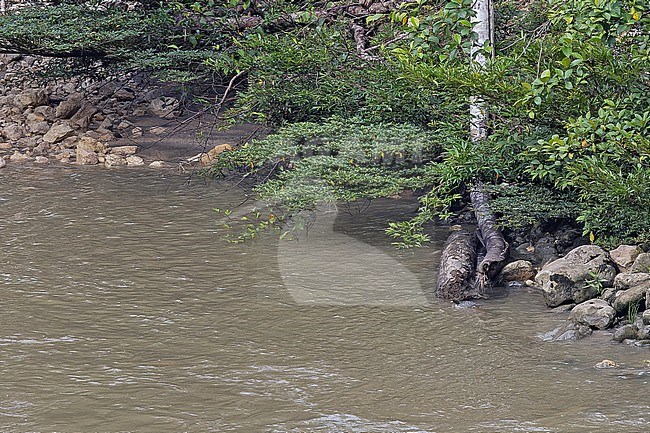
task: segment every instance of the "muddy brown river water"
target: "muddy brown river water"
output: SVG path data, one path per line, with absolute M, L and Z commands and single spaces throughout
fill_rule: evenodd
M 213 208 L 233 206 L 241 200 L 241 192 L 170 173 L 139 169 L 109 171 L 100 169 L 7 167 L 0 171 L 0 431 L 5 432 L 461 432 L 648 432 L 650 424 L 650 350 L 612 343 L 604 333 L 575 343 L 543 343 L 537 335 L 558 325 L 564 317 L 544 310 L 540 294 L 531 289 L 501 290 L 474 308 L 458 308 L 432 297 L 433 278 L 445 229 L 434 232 L 435 243 L 417 251 L 397 252 L 383 232 L 387 220 L 412 212 L 415 204 L 397 200 L 378 202 L 359 215 L 356 208 L 330 207 L 318 217 L 309 233 L 290 243 L 271 235 L 243 245 L 223 242 L 224 231 Z M 593 368 L 602 359 L 612 359 L 621 366 L 616 369 Z

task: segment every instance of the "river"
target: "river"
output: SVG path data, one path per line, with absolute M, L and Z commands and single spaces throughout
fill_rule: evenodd
M 224 242 L 223 216 L 211 210 L 239 204 L 241 191 L 182 175 L 145 169 L 13 168 L 0 169 L 0 431 L 5 432 L 441 432 L 650 432 L 649 350 L 612 343 L 604 333 L 573 343 L 543 343 L 538 335 L 557 326 L 565 317 L 544 309 L 541 295 L 533 289 L 499 290 L 473 308 L 457 308 L 430 295 L 445 228 L 435 229 L 433 244 L 414 251 L 397 252 L 383 232 L 387 220 L 412 212 L 415 204 L 405 200 L 376 201 L 368 210 L 333 206 L 317 217 L 313 228 L 292 242 L 268 235 L 242 245 Z M 593 368 L 602 359 L 612 359 L 621 366 L 612 370 Z

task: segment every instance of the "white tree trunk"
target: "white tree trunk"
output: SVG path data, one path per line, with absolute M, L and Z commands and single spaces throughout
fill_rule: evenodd
M 475 15 L 472 19 L 473 31 L 477 36 L 471 47 L 471 54 L 472 62 L 478 70 L 483 70 L 486 66 L 488 60 L 484 48 L 487 43 L 490 47 L 489 56 L 493 56 L 494 37 L 493 26 L 493 11 L 492 0 L 474 0 L 472 7 Z M 488 129 L 487 121 L 488 117 L 486 104 L 479 94 L 470 99 L 470 136 L 473 142 L 481 141 L 487 137 Z

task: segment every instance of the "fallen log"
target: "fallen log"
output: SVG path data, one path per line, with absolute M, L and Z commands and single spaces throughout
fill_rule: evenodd
M 480 240 L 485 248 L 485 254 L 478 264 L 476 269 L 478 285 L 482 287 L 488 284 L 491 279 L 495 277 L 502 268 L 508 256 L 508 251 L 509 245 L 505 240 L 497 224 L 496 218 L 489 205 L 489 195 L 482 184 L 478 183 L 471 189 L 470 196 L 477 222 Z
M 452 232 L 444 245 L 436 283 L 436 296 L 455 301 L 460 301 L 484 297 L 475 283 L 475 278 L 477 246 L 477 238 L 475 233 L 464 230 Z

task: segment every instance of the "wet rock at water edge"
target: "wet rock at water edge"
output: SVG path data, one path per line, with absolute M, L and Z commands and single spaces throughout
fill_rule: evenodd
M 113 154 L 108 154 L 105 156 L 105 160 L 104 165 L 109 168 L 112 167 L 116 166 L 125 165 L 127 163 L 125 158 L 119 155 Z
M 617 368 L 620 366 L 615 362 L 613 361 L 608 359 L 604 359 L 604 360 L 598 363 L 594 366 L 595 368 L 604 369 Z
M 620 272 L 626 272 L 634 263 L 636 259 L 643 251 L 640 247 L 636 246 L 628 245 L 622 245 L 609 252 L 610 256 L 615 263 L 618 267 Z
M 126 157 L 126 161 L 127 165 L 132 166 L 140 166 L 144 165 L 144 160 L 140 156 L 134 155 L 130 155 Z
M 650 273 L 634 273 L 632 274 L 618 274 L 614 281 L 614 288 L 617 290 L 614 299 L 613 306 L 618 313 L 626 313 L 630 305 L 643 303 L 645 305 L 646 294 L 650 289 Z
M 630 269 L 630 272 L 635 273 L 646 273 L 650 272 L 650 253 L 643 253 L 638 255 Z
M 596 245 L 585 245 L 576 248 L 563 257 L 548 264 L 535 276 L 536 285 L 542 289 L 546 304 L 550 307 L 555 307 L 568 302 L 580 303 L 595 297 L 599 294 L 599 288 L 594 284 L 587 283 L 596 277 L 602 287 L 611 287 L 616 273 L 616 268 L 606 251 Z
M 508 282 L 515 281 L 524 282 L 533 278 L 534 278 L 536 272 L 531 262 L 524 260 L 518 260 L 505 265 L 498 278 L 501 282 Z
M 586 325 L 572 322 L 567 320 L 564 324 L 557 328 L 542 335 L 542 339 L 545 341 L 551 341 L 555 342 L 560 341 L 571 341 L 580 339 L 592 334 L 592 328 Z
M 616 330 L 613 335 L 612 339 L 618 342 L 622 342 L 629 339 L 637 339 L 638 335 L 638 330 L 636 326 L 632 324 L 626 324 Z
M 28 155 L 20 153 L 20 152 L 16 150 L 11 156 L 10 159 L 11 162 L 19 163 L 23 163 L 31 160 L 31 159 Z
M 149 167 L 154 168 L 161 168 L 165 167 L 165 165 L 164 161 L 154 161 L 149 164 Z
M 37 164 L 47 164 L 49 163 L 49 159 L 47 157 L 41 156 L 40 155 L 35 157 L 35 161 L 33 161 Z
M 569 320 L 577 324 L 586 325 L 590 327 L 603 330 L 611 326 L 616 316 L 616 311 L 605 301 L 598 299 L 591 299 L 575 306 L 570 313 Z
M 2 168 L 6 166 L 6 160 L 2 157 L 0 157 L 0 168 Z

